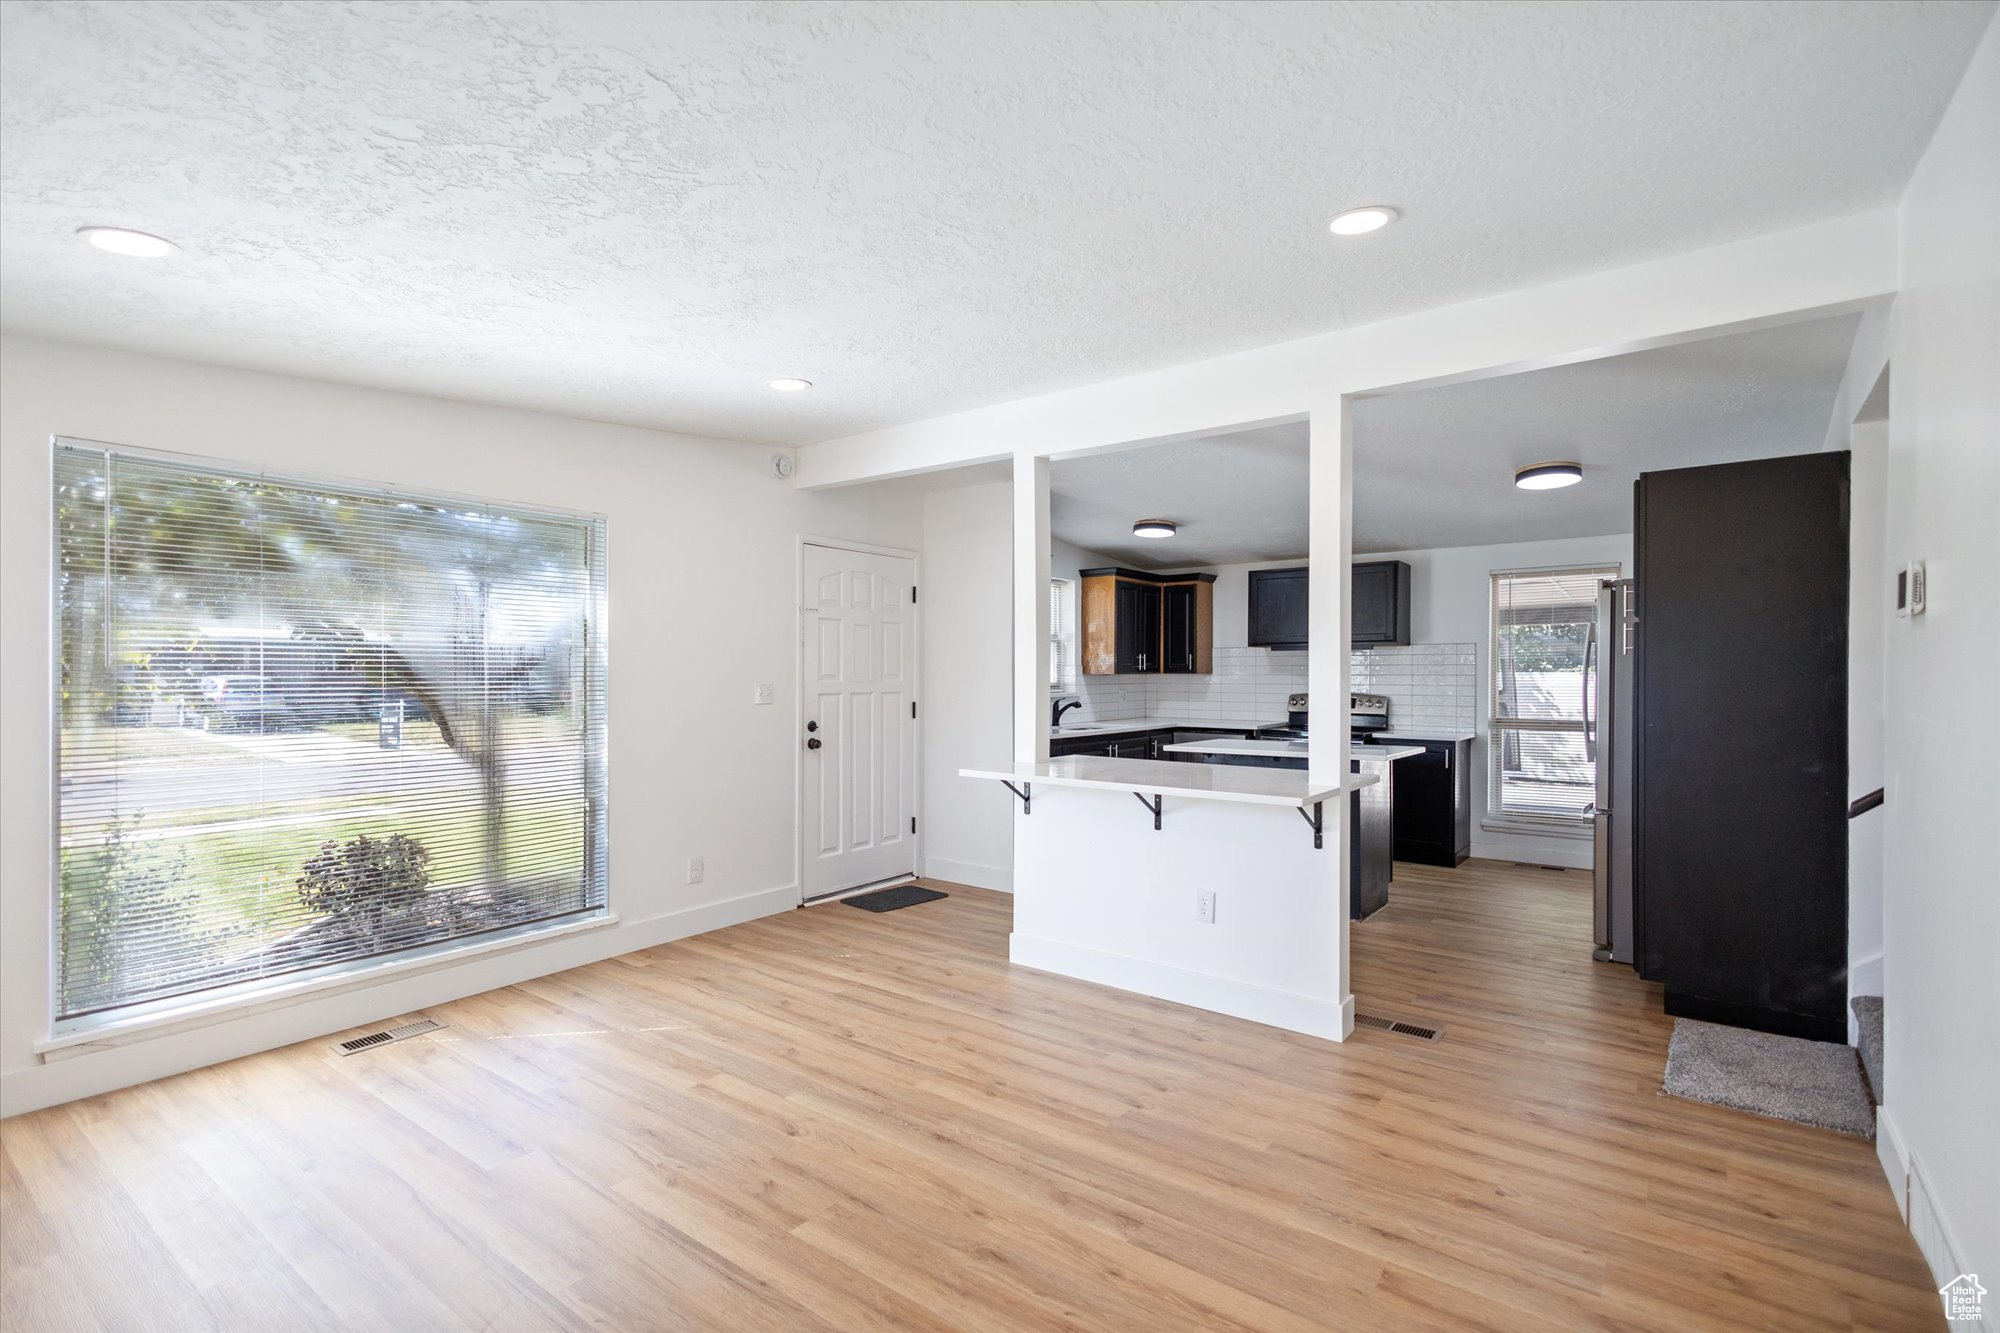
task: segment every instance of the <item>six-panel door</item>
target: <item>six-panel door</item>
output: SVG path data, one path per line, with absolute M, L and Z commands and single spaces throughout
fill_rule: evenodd
M 915 653 L 914 562 L 909 559 L 808 544 L 804 549 L 802 628 L 806 687 L 799 743 L 803 748 L 804 897 L 812 898 L 914 872 L 915 726 L 913 715 Z

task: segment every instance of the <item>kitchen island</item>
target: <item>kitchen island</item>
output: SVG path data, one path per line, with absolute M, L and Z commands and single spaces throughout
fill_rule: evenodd
M 1420 746 L 1355 745 L 1350 752 L 1350 771 L 1375 780 L 1350 792 L 1350 916 L 1358 920 L 1372 915 L 1387 904 L 1393 872 L 1394 848 L 1393 761 L 1425 753 Z M 1204 764 L 1248 767 L 1252 769 L 1303 770 L 1307 764 L 1307 741 L 1275 738 L 1218 738 L 1163 746 L 1160 753 L 1200 759 Z
M 1070 756 L 960 770 L 962 776 L 991 781 L 997 798 L 1014 804 L 1015 889 L 1010 958 L 1017 964 L 1331 1039 L 1342 1039 L 1352 1027 L 1352 1002 L 1340 967 L 1348 903 L 1342 891 L 1340 803 L 1380 782 L 1374 774 L 1314 775 L 1307 768 L 1258 768 L 1177 761 Z

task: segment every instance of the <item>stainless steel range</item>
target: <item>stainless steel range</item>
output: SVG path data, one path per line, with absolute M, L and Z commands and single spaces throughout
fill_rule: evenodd
M 1350 730 L 1352 740 L 1363 741 L 1390 728 L 1390 700 L 1384 696 L 1356 693 L 1350 695 Z M 1309 736 L 1308 713 L 1309 694 L 1299 693 L 1288 696 L 1288 720 L 1286 726 L 1264 728 L 1257 733 L 1260 737 L 1302 739 Z
M 1369 694 L 1355 693 L 1350 696 L 1350 724 L 1351 740 L 1365 741 L 1378 734 L 1387 731 L 1390 725 L 1390 702 L 1389 697 Z

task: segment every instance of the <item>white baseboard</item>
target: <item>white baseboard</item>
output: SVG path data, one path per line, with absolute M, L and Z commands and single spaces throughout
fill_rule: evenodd
M 1476 858 L 1587 870 L 1591 869 L 1594 852 L 1592 841 L 1564 838 L 1545 839 L 1491 831 L 1475 831 L 1470 855 Z
M 1016 932 L 1010 934 L 1010 960 L 1015 964 L 1340 1042 L 1353 1030 L 1353 996 L 1338 1001 L 1293 993 Z
M 1909 1213 L 1909 1167 L 1907 1155 L 1899 1132 L 1888 1108 L 1879 1104 L 1876 1110 L 1876 1155 L 1892 1192 L 1899 1212 L 1907 1224 Z
M 42 1063 L 0 1072 L 0 1118 L 107 1092 L 361 1026 L 605 959 L 796 908 L 799 904 L 799 887 L 789 884 L 597 931 L 575 934 L 418 973 L 234 1016 L 218 1016 L 213 1023 L 98 1049 L 76 1051 Z
M 1014 890 L 1012 868 L 931 856 L 925 859 L 924 876 L 975 887 L 1010 893 Z
M 1876 1151 L 1901 1213 L 1928 1267 L 1933 1282 L 1940 1288 L 1967 1271 L 1965 1254 L 1937 1200 L 1920 1161 L 1913 1157 L 1887 1106 L 1877 1107 Z M 1993 1333 L 2000 1333 L 2000 1304 L 1988 1301 L 1979 1327 Z M 1950 1327 L 1966 1327 L 1961 1322 Z

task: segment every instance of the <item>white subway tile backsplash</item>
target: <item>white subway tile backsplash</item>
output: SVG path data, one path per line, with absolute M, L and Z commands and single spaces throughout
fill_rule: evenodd
M 1083 677 L 1075 693 L 1085 705 L 1068 716 L 1072 722 L 1098 722 L 1150 716 L 1196 720 L 1207 718 L 1250 718 L 1283 721 L 1288 696 L 1308 690 L 1308 653 L 1238 647 L 1213 650 L 1213 675 Z M 1393 726 L 1410 730 L 1472 731 L 1475 727 L 1478 681 L 1475 643 L 1414 645 L 1352 653 L 1349 666 L 1354 690 L 1389 696 Z
M 1351 653 L 1350 678 L 1355 690 L 1389 697 L 1392 727 L 1406 730 L 1473 731 L 1476 725 L 1478 682 L 1476 643 L 1413 645 L 1401 648 L 1381 648 Z

